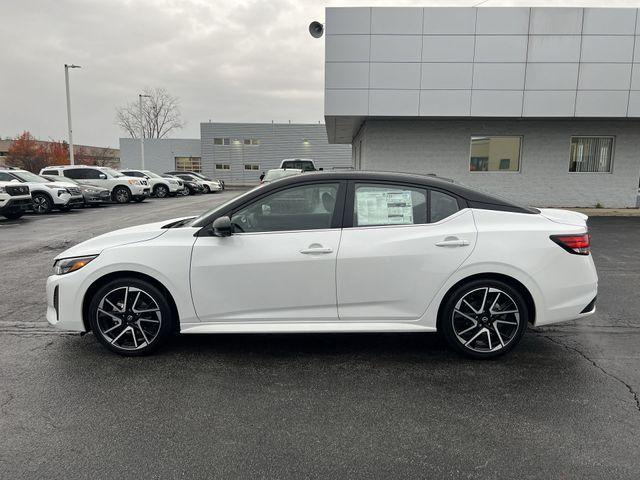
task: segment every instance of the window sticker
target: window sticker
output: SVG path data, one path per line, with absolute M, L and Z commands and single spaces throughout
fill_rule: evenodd
M 406 190 L 358 189 L 356 193 L 357 223 L 358 226 L 376 225 L 400 225 L 413 224 L 413 208 L 411 191 Z

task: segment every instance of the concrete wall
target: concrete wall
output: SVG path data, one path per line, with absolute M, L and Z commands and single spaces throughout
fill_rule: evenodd
M 312 158 L 317 167 L 329 170 L 338 167 L 352 167 L 351 149 L 350 145 L 336 145 L 328 143 L 325 124 L 283 124 L 201 123 L 202 167 L 205 175 L 223 179 L 230 184 L 243 184 L 248 185 L 257 183 L 262 172 L 272 168 L 278 168 L 282 159 L 289 158 Z M 214 145 L 214 138 L 230 138 L 230 145 Z M 215 170 L 215 164 L 230 164 L 230 170 Z M 244 164 L 259 164 L 259 170 L 244 170 Z M 260 145 L 244 145 L 244 139 L 257 139 Z
M 325 115 L 330 141 L 349 143 L 365 116 L 441 117 L 640 117 L 640 16 L 636 8 L 532 8 L 498 7 L 463 8 L 453 7 L 399 8 L 356 8 L 326 8 L 325 70 Z
M 200 139 L 145 139 L 144 145 L 145 149 L 145 168 L 158 173 L 162 173 L 175 170 L 175 157 L 182 156 L 186 156 L 201 157 Z M 120 138 L 120 146 L 121 168 L 141 168 L 141 162 L 140 139 Z
M 377 120 L 369 119 L 353 142 L 354 157 L 362 140 L 362 168 L 370 170 L 433 173 L 527 204 L 539 206 L 593 206 L 599 203 L 607 207 L 635 207 L 640 169 L 640 120 L 524 120 L 473 119 L 443 120 Z M 522 152 L 519 172 L 469 172 L 470 137 L 476 135 L 522 135 Z M 570 137 L 578 135 L 615 135 L 612 173 L 569 173 Z

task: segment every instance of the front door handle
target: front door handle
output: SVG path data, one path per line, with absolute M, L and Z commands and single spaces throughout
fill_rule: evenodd
M 467 246 L 471 243 L 469 241 L 457 238 L 458 237 L 446 237 L 445 240 L 435 243 L 436 246 L 441 247 L 460 247 Z
M 308 248 L 300 250 L 301 255 L 302 254 L 328 254 L 333 252 L 333 249 L 329 247 L 323 247 L 322 245 L 318 244 L 311 244 Z

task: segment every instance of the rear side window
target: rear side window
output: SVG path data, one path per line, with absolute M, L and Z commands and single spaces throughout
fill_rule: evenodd
M 430 193 L 430 222 L 437 222 L 457 212 L 459 209 L 458 203 L 456 198 L 448 194 L 439 191 L 433 190 Z
M 411 225 L 427 223 L 426 190 L 407 186 L 356 183 L 355 188 L 353 220 L 353 226 Z
M 87 173 L 85 169 L 65 169 L 63 172 L 65 177 L 71 178 L 74 179 L 84 179 L 88 178 L 83 174 Z
M 42 173 L 42 175 L 59 175 L 58 171 L 54 170 L 44 170 Z

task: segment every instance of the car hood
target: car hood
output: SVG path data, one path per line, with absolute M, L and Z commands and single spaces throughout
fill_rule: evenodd
M 100 254 L 104 250 L 108 248 L 151 240 L 158 237 L 166 232 L 165 226 L 188 218 L 194 218 L 191 216 L 165 220 L 161 222 L 141 225 L 122 229 L 100 235 L 80 243 L 62 252 L 56 256 L 56 259 Z

